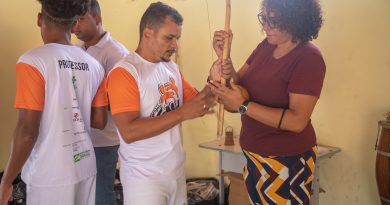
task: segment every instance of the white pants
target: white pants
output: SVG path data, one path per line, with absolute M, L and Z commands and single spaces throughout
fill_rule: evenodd
M 164 179 L 156 181 L 122 181 L 124 198 L 124 205 L 187 205 L 187 195 L 185 178 L 184 174 L 176 180 L 168 179 Z
M 28 185 L 26 190 L 27 196 L 27 205 L 95 205 L 96 180 L 96 174 L 76 184 L 72 185 L 61 186 L 55 187 L 40 187 Z

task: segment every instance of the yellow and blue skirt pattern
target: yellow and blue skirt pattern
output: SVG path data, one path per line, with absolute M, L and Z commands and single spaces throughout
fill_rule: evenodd
M 243 150 L 247 161 L 243 174 L 251 203 L 255 205 L 308 205 L 309 203 L 312 185 L 312 181 L 314 177 L 314 171 L 317 152 L 317 147 L 315 146 L 311 150 L 299 155 L 286 157 L 280 156 L 270 156 L 266 157 Z

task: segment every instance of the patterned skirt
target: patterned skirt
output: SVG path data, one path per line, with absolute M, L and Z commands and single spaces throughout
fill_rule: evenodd
M 247 164 L 244 168 L 243 178 L 244 177 L 250 200 L 252 205 L 302 205 L 300 204 L 308 205 L 312 187 L 312 181 L 314 177 L 314 171 L 317 152 L 317 147 L 315 146 L 311 150 L 299 155 L 286 157 L 276 156 L 270 156 L 266 157 L 243 150 L 246 158 L 247 158 Z

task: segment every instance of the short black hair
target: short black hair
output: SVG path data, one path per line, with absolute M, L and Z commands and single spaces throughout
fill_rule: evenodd
M 90 4 L 89 11 L 92 16 L 101 16 L 101 11 L 100 6 L 97 0 L 90 0 Z
M 165 4 L 161 2 L 151 3 L 150 5 L 145 12 L 142 17 L 140 23 L 140 38 L 142 38 L 142 34 L 145 28 L 147 27 L 151 28 L 155 30 L 158 30 L 164 22 L 166 17 L 168 16 L 172 18 L 172 19 L 176 24 L 181 26 L 183 23 L 183 18 L 179 12 L 175 9 L 166 4 Z
M 44 18 L 55 24 L 58 24 L 66 26 L 70 28 L 70 27 L 77 18 L 79 16 L 84 15 L 87 11 L 88 7 L 90 3 L 90 0 L 38 0 L 39 3 L 41 3 L 42 7 L 41 11 Z
M 317 38 L 320 29 L 323 23 L 323 19 L 322 14 L 321 7 L 318 0 L 264 0 L 262 4 L 261 13 L 267 15 L 268 12 L 272 12 L 275 13 L 278 28 L 287 32 L 291 34 L 294 42 L 301 41 L 303 42 L 310 41 Z

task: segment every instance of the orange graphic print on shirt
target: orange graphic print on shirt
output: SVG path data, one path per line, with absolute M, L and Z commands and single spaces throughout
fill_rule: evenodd
M 151 117 L 156 117 L 168 112 L 174 110 L 179 107 L 179 101 L 178 88 L 175 83 L 175 80 L 171 77 L 169 77 L 169 82 L 160 84 L 158 85 L 158 89 L 160 93 L 160 99 L 158 103 L 153 110 L 150 116 Z

